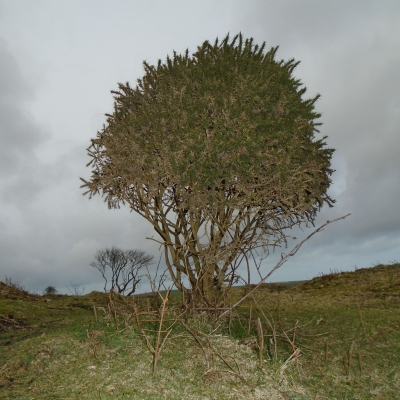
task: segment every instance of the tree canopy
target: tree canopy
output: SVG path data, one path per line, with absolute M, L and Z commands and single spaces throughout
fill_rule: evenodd
M 174 283 L 183 291 L 182 274 L 188 277 L 191 287 L 204 295 L 217 285 L 220 289 L 224 281 L 235 282 L 239 255 L 247 259 L 255 248 L 276 245 L 287 239 L 283 229 L 305 222 L 313 222 L 318 211 L 325 202 L 331 207 L 335 201 L 326 193 L 330 185 L 332 149 L 326 147 L 325 138 L 315 140 L 321 114 L 315 111 L 315 104 L 320 95 L 305 99 L 306 88 L 292 73 L 299 62 L 276 60 L 277 47 L 265 51 L 265 42 L 260 46 L 238 34 L 231 41 L 229 35 L 212 43 L 205 41 L 193 55 L 176 53 L 154 66 L 144 62 L 144 75 L 133 88 L 129 83 L 119 85 L 119 90 L 114 92 L 114 112 L 107 115 L 107 122 L 88 148 L 92 173 L 90 180 L 84 180 L 85 194 L 102 194 L 111 209 L 125 204 L 151 222 L 165 248 L 165 259 Z

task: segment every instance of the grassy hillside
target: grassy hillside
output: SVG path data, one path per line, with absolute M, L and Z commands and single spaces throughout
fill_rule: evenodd
M 162 313 L 161 300 L 143 296 L 136 300 L 112 297 L 110 305 L 107 294 L 96 292 L 83 296 L 49 295 L 43 296 L 33 295 L 16 286 L 0 283 L 0 399 L 274 399 L 400 399 L 400 263 L 349 272 L 328 274 L 300 284 L 265 285 L 250 299 L 223 321 L 217 323 L 204 314 L 194 316 L 183 314 L 179 296 L 172 297 Z M 232 303 L 250 288 L 235 288 L 231 295 Z M 154 352 L 159 355 L 155 364 Z

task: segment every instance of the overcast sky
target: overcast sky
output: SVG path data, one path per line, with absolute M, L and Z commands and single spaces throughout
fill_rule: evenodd
M 309 241 L 272 277 L 272 281 L 309 279 L 332 270 L 351 270 L 400 259 L 400 1 L 332 0 L 271 1 L 167 0 L 140 1 L 108 0 L 0 0 L 0 280 L 10 278 L 31 291 L 40 292 L 50 284 L 63 293 L 73 283 L 85 286 L 85 293 L 103 288 L 102 276 L 89 265 L 98 249 L 116 245 L 125 249 L 138 248 L 159 258 L 158 246 L 145 238 L 154 234 L 150 223 L 126 209 L 109 211 L 100 197 L 90 200 L 82 195 L 79 177 L 90 177 L 86 147 L 105 121 L 105 113 L 112 112 L 113 100 L 110 90 L 116 90 L 118 82 L 134 82 L 143 75 L 142 60 L 154 63 L 175 51 L 193 51 L 205 41 L 242 32 L 245 37 L 253 37 L 256 43 L 266 42 L 268 48 L 279 45 L 278 58 L 300 60 L 295 74 L 308 88 L 307 96 L 322 95 L 316 106 L 322 117 L 321 135 L 327 135 L 328 146 L 336 149 L 333 160 L 334 172 L 330 195 L 338 201 L 334 208 L 322 208 L 316 225 L 348 213 L 353 215 L 331 225 Z M 276 262 L 278 254 L 264 260 L 263 270 L 267 271 Z M 303 239 L 312 230 L 305 230 L 298 238 Z

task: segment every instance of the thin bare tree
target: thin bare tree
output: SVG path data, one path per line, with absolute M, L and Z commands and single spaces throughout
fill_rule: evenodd
M 127 296 L 132 295 L 136 290 L 140 282 L 147 267 L 152 264 L 153 256 L 148 255 L 144 252 L 139 250 L 122 250 L 114 246 L 112 248 L 96 251 L 95 259 L 90 265 L 98 270 L 102 275 L 105 281 L 104 289 L 105 293 L 107 290 L 108 279 L 110 279 L 111 286 L 110 289 Z

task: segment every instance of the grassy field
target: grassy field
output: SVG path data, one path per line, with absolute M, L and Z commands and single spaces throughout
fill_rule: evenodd
M 183 314 L 179 296 L 175 294 L 165 306 L 154 298 L 141 297 L 137 300 L 111 297 L 111 304 L 107 294 L 96 292 L 83 296 L 49 295 L 43 296 L 33 295 L 14 286 L 0 283 L 0 399 L 287 399 L 291 400 L 334 399 L 400 399 L 400 263 L 343 273 L 323 275 L 310 281 L 300 283 L 266 284 L 258 292 L 222 321 L 217 322 L 205 314 Z M 236 301 L 249 287 L 233 289 L 231 302 Z

